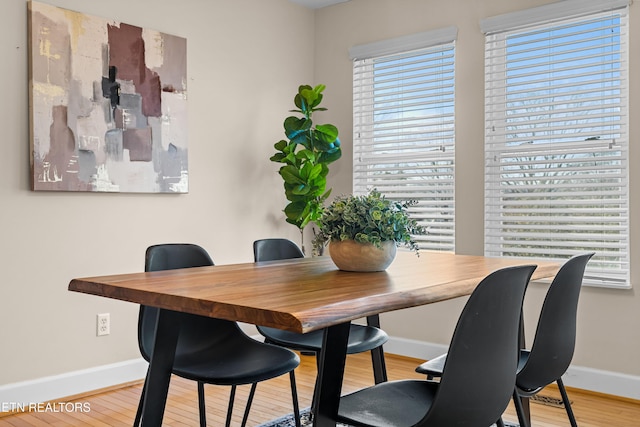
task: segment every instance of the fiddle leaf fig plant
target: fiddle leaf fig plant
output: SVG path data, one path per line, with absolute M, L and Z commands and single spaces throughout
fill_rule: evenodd
M 328 165 L 341 157 L 341 149 L 338 137 L 338 129 L 333 124 L 315 124 L 312 117 L 315 112 L 327 110 L 319 105 L 323 98 L 322 92 L 326 89 L 326 85 L 318 85 L 314 87 L 307 85 L 301 85 L 293 101 L 298 109 L 290 110 L 302 116 L 289 116 L 284 121 L 284 129 L 287 139 L 281 140 L 274 145 L 276 152 L 269 160 L 283 164 L 279 172 L 284 181 L 285 196 L 289 202 L 284 209 L 287 222 L 296 226 L 302 231 L 309 223 L 317 220 L 322 213 L 324 202 L 331 193 L 331 189 L 326 190 L 326 180 L 329 170 Z

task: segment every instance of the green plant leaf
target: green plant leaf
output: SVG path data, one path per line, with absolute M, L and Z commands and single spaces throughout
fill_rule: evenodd
M 298 201 L 289 203 L 285 208 L 284 212 L 287 218 L 296 221 L 301 216 L 304 211 L 306 207 L 306 203 L 301 201 Z
M 276 162 L 282 162 L 283 160 L 286 156 L 282 153 L 277 153 L 270 157 L 270 159 L 271 161 Z
M 326 88 L 326 85 L 322 84 L 319 84 L 314 87 L 314 92 L 315 90 L 318 94 L 323 92 Z
M 284 157 L 283 161 L 292 165 L 296 165 L 297 164 L 296 160 L 297 160 L 295 153 L 292 151 L 291 151 Z
M 318 164 L 314 165 L 316 166 L 313 166 L 309 173 L 308 180 L 313 180 L 317 178 L 322 172 L 322 165 Z
M 295 95 L 294 100 L 294 104 L 299 108 L 302 113 L 306 115 L 308 114 L 307 101 L 302 95 L 302 92 L 306 90 L 312 90 L 311 86 L 307 85 L 301 85 L 298 89 L 298 93 Z
M 298 185 L 299 184 L 305 184 L 305 182 L 300 176 L 299 172 L 297 168 L 291 165 L 286 165 L 288 166 L 283 166 L 280 170 L 280 174 L 283 178 L 286 183 Z
M 306 204 L 309 197 L 307 194 L 303 195 L 295 194 L 294 191 L 295 187 L 296 189 L 296 185 L 286 184 L 285 185 L 285 195 L 288 201 L 291 202 L 301 202 Z
M 327 124 L 316 125 L 316 132 L 318 132 L 320 137 L 327 143 L 334 142 L 338 136 L 338 130 L 335 125 Z
M 299 89 L 299 94 L 306 102 L 306 106 L 310 111 L 314 111 L 314 108 L 321 102 L 323 97 L 322 93 L 327 86 L 321 84 L 314 87 L 313 89 L 309 86 L 301 86 Z
M 339 141 L 337 137 L 337 129 L 332 125 L 322 125 L 323 127 L 318 126 L 313 134 L 317 148 L 321 151 L 329 151 L 339 147 Z M 338 145 L 336 145 L 336 141 L 338 141 Z
M 331 163 L 341 158 L 342 152 L 338 149 L 339 150 L 334 150 L 321 153 L 319 158 L 318 161 L 319 162 L 327 164 Z
M 294 187 L 292 191 L 293 194 L 298 195 L 305 195 L 309 193 L 310 189 L 310 187 L 304 184 L 300 184 L 300 185 Z
M 299 91 L 300 96 L 305 100 L 308 106 L 312 106 L 316 101 L 318 97 L 319 93 L 310 88 L 306 87 Z
M 299 171 L 300 177 L 308 181 L 309 179 L 310 174 L 313 168 L 313 166 L 310 162 L 306 162 L 303 166 Z
M 308 149 L 305 149 L 301 150 L 296 153 L 296 157 L 300 160 L 307 160 L 313 163 L 315 163 L 316 159 L 316 156 L 314 152 Z
M 311 129 L 312 121 L 305 118 L 300 118 L 291 116 L 284 120 L 284 127 L 286 136 L 290 139 L 291 142 L 302 143 L 306 141 L 308 137 L 307 132 Z

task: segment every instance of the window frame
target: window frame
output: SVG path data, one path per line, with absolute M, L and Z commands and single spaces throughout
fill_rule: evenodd
M 355 46 L 350 49 L 350 57 L 354 61 L 353 190 L 354 194 L 364 194 L 375 188 L 391 200 L 417 200 L 418 204 L 410 208 L 410 214 L 429 231 L 426 236 L 414 236 L 421 249 L 455 251 L 455 110 L 455 40 L 458 32 L 454 26 L 441 29 L 364 45 Z M 395 60 L 406 61 L 407 68 L 414 66 L 424 73 L 424 81 L 431 79 L 442 93 L 427 95 L 419 92 L 418 85 L 409 84 L 410 77 L 401 83 L 399 76 L 408 75 L 410 71 L 394 71 Z M 380 118 L 390 96 L 397 96 L 397 102 L 405 106 L 413 103 L 416 98 L 420 105 L 408 107 L 425 111 L 429 107 L 441 106 L 441 114 L 424 112 L 424 116 L 407 118 L 411 114 L 391 104 L 390 111 L 399 116 L 387 124 L 381 119 L 376 120 L 376 112 Z M 384 77 L 397 82 L 403 93 L 384 96 L 383 81 Z M 439 59 L 427 60 L 427 55 L 435 55 L 442 51 L 442 63 L 448 68 L 438 76 L 431 68 Z M 434 129 L 439 124 L 443 132 L 440 137 Z M 425 176 L 441 178 L 436 184 Z M 445 102 L 450 102 L 450 106 L 443 107 Z M 446 63 L 445 55 L 451 56 Z M 382 78 L 384 68 L 387 72 Z
M 618 123 L 619 128 L 611 132 L 612 137 L 599 141 L 595 137 L 585 138 L 583 142 L 572 141 L 564 143 L 550 141 L 554 137 L 549 137 L 548 148 L 566 150 L 567 158 L 578 158 L 570 155 L 582 150 L 586 153 L 607 153 L 607 143 L 610 152 L 619 152 L 620 159 L 614 159 L 607 163 L 594 161 L 594 168 L 610 169 L 612 180 L 616 179 L 613 163 L 619 162 L 620 200 L 619 226 L 607 225 L 608 221 L 603 219 L 602 242 L 598 251 L 586 269 L 584 285 L 627 289 L 631 287 L 630 280 L 629 190 L 630 186 L 628 170 L 629 155 L 628 106 L 628 1 L 614 0 L 610 2 L 566 0 L 562 2 L 492 18 L 483 21 L 481 26 L 486 34 L 485 71 L 485 120 L 487 125 L 485 135 L 485 256 L 507 256 L 515 254 L 518 250 L 509 250 L 513 237 L 519 235 L 521 239 L 536 239 L 523 233 L 506 231 L 514 224 L 522 226 L 512 220 L 510 226 L 507 208 L 514 205 L 514 199 L 509 200 L 505 187 L 506 178 L 517 175 L 507 173 L 507 165 L 523 164 L 526 155 L 532 169 L 544 163 L 542 151 L 536 152 L 533 147 L 509 145 L 507 122 L 513 123 L 514 114 L 509 116 L 507 93 L 513 96 L 508 86 L 506 40 L 510 37 L 544 28 L 558 28 L 564 24 L 572 24 L 608 14 L 620 14 L 620 65 L 618 81 L 620 93 L 619 112 L 608 112 L 612 116 L 620 116 L 620 121 L 610 118 L 611 123 Z M 574 254 L 590 251 L 589 245 L 579 239 L 598 237 L 585 237 L 587 225 L 576 226 L 575 237 L 565 234 L 573 248 L 562 247 L 560 240 L 565 237 L 549 238 L 551 244 L 540 257 L 561 261 Z M 608 257 L 608 245 L 615 246 L 605 234 L 618 232 L 620 248 L 618 257 Z M 562 167 L 579 169 L 588 167 L 586 161 L 569 160 L 566 166 L 557 164 L 552 166 L 558 170 Z M 531 145 L 541 144 L 545 137 L 535 134 L 543 132 L 533 126 L 536 121 L 531 119 L 528 124 L 534 128 Z M 548 225 L 555 220 L 561 221 L 561 213 L 549 215 Z M 619 199 L 614 199 L 610 204 L 612 213 Z M 496 82 L 501 76 L 504 83 L 501 89 Z M 498 142 L 497 133 L 502 133 L 503 142 Z M 550 121 L 559 113 L 555 111 L 550 114 Z M 558 157 L 551 154 L 549 158 L 555 162 Z M 607 195 L 601 195 L 604 207 Z M 568 185 L 561 178 L 558 185 Z M 546 194 L 561 189 L 550 189 Z M 575 196 L 568 196 L 562 201 L 566 201 Z M 589 127 L 586 121 L 580 126 Z M 504 101 L 492 102 L 502 97 Z M 541 108 L 551 104 L 540 104 Z M 576 102 L 572 99 L 564 103 Z

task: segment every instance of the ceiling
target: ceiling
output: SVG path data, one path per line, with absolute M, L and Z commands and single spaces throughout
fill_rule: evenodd
M 290 1 L 312 9 L 317 9 L 335 4 L 342 3 L 350 0 L 288 0 Z

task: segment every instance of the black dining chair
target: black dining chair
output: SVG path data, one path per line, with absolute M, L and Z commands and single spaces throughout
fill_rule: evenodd
M 529 420 L 525 415 L 521 397 L 531 397 L 553 382 L 557 383 L 566 411 L 572 427 L 578 427 L 561 377 L 569 367 L 574 353 L 576 336 L 577 306 L 585 269 L 594 252 L 575 256 L 566 261 L 557 273 L 548 290 L 541 310 L 533 343 L 531 350 L 521 349 L 520 352 L 516 382 L 513 394 L 513 400 L 521 427 L 529 427 Z M 430 377 L 440 377 L 447 355 L 445 354 L 422 364 L 415 370 Z
M 565 263 L 555 277 L 547 292 L 541 311 L 531 350 L 521 350 L 515 389 L 513 396 L 519 422 L 521 427 L 529 427 L 528 420 L 523 416 L 524 412 L 520 396 L 530 397 L 536 394 L 549 384 L 556 382 L 560 392 L 568 418 L 572 427 L 577 427 L 577 423 L 561 377 L 567 370 L 572 360 L 575 348 L 577 319 L 577 307 L 585 269 L 588 262 L 595 253 L 589 253 L 581 255 L 574 256 Z
M 252 384 L 242 422 L 242 426 L 246 426 L 257 383 L 289 373 L 296 426 L 300 427 L 300 419 L 294 370 L 300 363 L 299 356 L 288 349 L 256 341 L 244 333 L 236 322 L 183 313 L 172 373 L 183 378 L 197 381 L 199 409 L 200 426 L 206 426 L 204 384 L 227 385 L 231 386 L 231 390 L 225 426 L 230 426 L 236 389 L 237 385 Z M 214 264 L 207 252 L 202 247 L 192 244 L 162 244 L 149 247 L 146 252 L 145 271 L 150 272 L 164 270 L 210 266 Z M 138 332 L 138 339 L 140 351 L 145 360 L 150 361 L 152 354 L 159 308 L 141 305 L 139 313 Z M 134 426 L 140 425 L 145 392 L 143 387 Z
M 525 289 L 536 266 L 524 265 L 497 270 L 483 279 L 470 296 L 458 320 L 439 382 L 428 380 L 402 380 L 383 383 L 354 392 L 341 398 L 338 413 L 338 421 L 355 426 L 390 427 L 394 426 L 463 427 L 489 427 L 498 420 L 508 404 L 514 388 L 517 363 L 519 322 Z
M 353 354 L 370 351 L 372 355 L 372 363 L 376 358 L 382 372 L 373 372 L 377 382 L 386 381 L 386 371 L 382 346 L 388 339 L 388 335 L 379 327 L 379 320 L 377 316 L 373 316 L 373 321 L 377 326 L 350 324 L 349 340 L 347 347 L 347 354 Z M 320 330 L 303 334 L 267 327 L 257 326 L 259 333 L 264 336 L 266 342 L 303 352 L 317 354 L 321 351 L 324 331 Z M 253 244 L 254 260 L 258 262 L 298 258 L 303 258 L 304 254 L 296 244 L 288 239 L 277 238 L 255 240 Z M 321 368 L 317 362 L 319 373 Z M 315 398 L 312 411 L 315 406 Z

